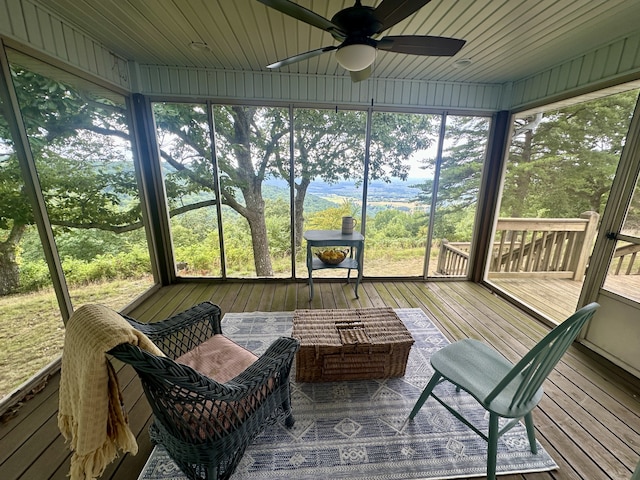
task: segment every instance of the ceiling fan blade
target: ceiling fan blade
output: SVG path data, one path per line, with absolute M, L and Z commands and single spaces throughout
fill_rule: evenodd
M 463 47 L 466 42 L 465 40 L 445 37 L 431 36 L 418 36 L 408 35 L 406 36 L 388 36 L 384 37 L 377 42 L 376 48 L 382 50 L 400 53 L 429 56 L 453 56 Z
M 395 25 L 417 11 L 432 0 L 384 0 L 374 9 L 374 15 L 382 25 L 381 26 L 377 33 L 379 33 Z
M 316 13 L 290 1 L 286 0 L 257 0 L 260 2 L 287 15 L 313 26 L 329 32 L 336 38 L 343 39 L 347 36 L 340 28 L 327 19 Z
M 328 46 L 322 48 L 310 51 L 287 58 L 276 62 L 272 64 L 267 66 L 267 68 L 278 68 L 284 66 L 303 60 L 315 57 L 323 53 L 338 49 L 338 47 L 334 46 Z
M 355 83 L 365 80 L 370 77 L 370 76 L 372 72 L 372 67 L 370 66 L 360 71 L 350 71 L 351 80 Z

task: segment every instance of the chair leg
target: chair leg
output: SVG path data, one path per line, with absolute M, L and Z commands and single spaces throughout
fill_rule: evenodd
M 490 412 L 488 441 L 487 464 L 487 480 L 496 480 L 497 449 L 499 426 L 499 416 Z
M 284 412 L 289 412 L 285 420 L 285 426 L 290 429 L 295 424 L 295 420 L 292 413 L 290 395 L 290 391 L 288 387 L 284 399 L 282 403 L 282 408 Z
M 207 480 L 217 480 L 218 478 L 218 470 L 217 466 L 208 466 L 206 475 Z
M 285 426 L 288 428 L 292 428 L 295 423 L 295 419 L 292 414 L 289 414 L 285 419 Z
M 417 413 L 423 405 L 442 376 L 437 372 L 435 372 L 414 406 L 409 416 L 410 420 L 414 418 Z
M 532 414 L 530 411 L 525 417 L 525 423 L 527 432 L 530 445 L 530 449 L 533 454 L 537 454 L 538 453 L 536 440 L 535 435 L 535 427 L 534 427 Z

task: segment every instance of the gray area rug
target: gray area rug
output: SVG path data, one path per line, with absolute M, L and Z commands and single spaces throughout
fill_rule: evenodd
M 268 480 L 341 479 L 381 480 L 386 479 L 447 479 L 486 476 L 486 442 L 471 431 L 431 398 L 425 404 L 414 420 L 405 425 L 405 420 L 432 373 L 429 356 L 449 342 L 420 309 L 396 309 L 397 313 L 415 339 L 409 358 L 405 378 L 325 383 L 292 383 L 292 405 L 296 422 L 292 430 L 277 424 L 262 433 L 247 450 L 232 480 L 264 479 Z M 225 314 L 223 321 L 223 332 L 238 343 L 259 354 L 277 337 L 291 334 L 293 312 Z M 520 424 L 499 439 L 497 474 L 546 471 L 558 468 L 552 458 L 539 446 L 537 455 L 530 453 L 525 428 Z M 158 445 L 151 455 L 139 479 L 147 480 L 187 480 L 162 447 Z M 445 383 L 436 387 L 438 392 L 458 404 L 459 409 L 485 432 L 489 418 L 473 398 Z

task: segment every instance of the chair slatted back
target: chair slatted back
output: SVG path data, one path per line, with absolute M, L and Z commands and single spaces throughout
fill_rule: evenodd
M 580 309 L 550 332 L 531 350 L 517 363 L 487 397 L 485 401 L 489 403 L 495 398 L 509 385 L 513 382 L 518 382 L 519 384 L 512 398 L 510 408 L 519 407 L 530 401 L 550 373 L 573 342 L 585 324 L 594 314 L 599 305 L 594 302 Z

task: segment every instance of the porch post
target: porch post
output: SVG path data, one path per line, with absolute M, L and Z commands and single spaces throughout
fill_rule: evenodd
M 162 286 L 172 284 L 177 277 L 173 257 L 173 250 L 170 233 L 170 223 L 159 157 L 159 151 L 156 141 L 155 129 L 150 100 L 141 94 L 133 94 L 131 102 L 132 127 L 134 132 L 136 156 L 141 174 L 142 190 L 140 197 L 147 214 L 149 224 L 147 234 L 155 269 L 156 279 Z
M 495 220 L 498 215 L 499 202 L 502 185 L 502 181 L 505 159 L 510 137 L 509 133 L 512 125 L 510 111 L 501 111 L 494 114 L 491 124 L 491 128 L 488 141 L 486 160 L 484 164 L 477 210 L 473 237 L 471 243 L 468 278 L 472 281 L 478 283 L 483 281 L 491 252 L 492 239 Z
M 584 231 L 581 236 L 580 244 L 575 249 L 578 253 L 575 264 L 569 269 L 573 271 L 573 280 L 582 281 L 585 273 L 589 257 L 592 251 L 597 231 L 597 227 L 599 216 L 598 212 L 589 211 L 581 213 L 580 217 L 588 220 Z

